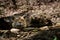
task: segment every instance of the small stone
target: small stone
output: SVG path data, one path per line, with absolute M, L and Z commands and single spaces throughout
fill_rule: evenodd
M 20 35 L 17 35 L 17 37 L 20 37 Z
M 56 25 L 56 27 L 60 27 L 60 23 L 56 23 L 55 27 Z
M 49 30 L 48 26 L 44 26 L 44 27 L 39 28 L 42 30 Z
M 17 33 L 21 30 L 14 28 L 12 28 L 10 31 L 13 33 Z

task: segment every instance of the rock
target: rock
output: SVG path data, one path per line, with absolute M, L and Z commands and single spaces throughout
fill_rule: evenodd
M 13 33 L 17 33 L 21 30 L 14 28 L 12 28 L 10 31 Z
M 60 23 L 56 23 L 56 25 L 55 26 L 60 28 Z
M 39 28 L 42 30 L 49 30 L 48 26 L 44 26 L 44 27 Z

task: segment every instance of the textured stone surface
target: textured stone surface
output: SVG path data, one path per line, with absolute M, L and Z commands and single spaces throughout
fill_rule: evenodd
M 14 30 L 14 33 L 9 31 L 7 32 L 1 32 L 0 35 L 1 33 L 0 38 L 2 40 L 37 40 L 35 39 L 40 40 L 53 40 L 54 36 L 57 36 L 60 40 L 60 35 L 59 37 L 60 33 L 59 34 L 60 30 L 60 0 L 0 0 L 0 19 L 1 19 L 6 22 L 6 23 L 7 26 L 7 24 L 11 25 L 11 27 L 20 29 L 19 33 L 16 34 Z M 32 30 L 27 30 L 29 31 L 23 29 L 25 28 L 29 28 L 30 26 Z M 9 28 L 10 30 L 9 26 L 3 27 L 1 26 L 1 28 L 5 28 L 8 29 Z M 36 28 L 39 28 L 39 30 L 34 29 Z M 4 25 L 5 23 L 3 24 L 1 25 Z

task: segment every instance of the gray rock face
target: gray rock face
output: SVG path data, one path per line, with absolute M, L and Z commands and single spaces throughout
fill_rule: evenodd
M 45 8 L 45 6 L 49 7 L 46 5 L 42 5 L 46 3 L 47 4 L 52 3 L 54 4 L 49 4 L 52 5 L 59 5 L 59 3 L 53 3 L 54 2 L 56 1 L 59 2 L 59 0 L 0 0 L 0 15 L 1 13 L 0 18 L 3 17 L 11 16 L 15 14 L 19 14 L 25 12 L 23 11 L 27 11 L 33 9 L 33 10 L 37 8 L 38 10 L 41 6 L 44 7 L 44 8 L 39 10 L 44 10 Z M 46 9 L 48 10 L 49 8 Z M 51 6 L 51 7 L 52 7 L 53 6 Z M 56 7 L 55 6 L 55 8 L 56 8 Z

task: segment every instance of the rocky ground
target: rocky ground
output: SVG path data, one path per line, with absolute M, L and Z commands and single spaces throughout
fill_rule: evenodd
M 60 0 L 0 0 L 0 39 L 3 40 L 60 40 Z

